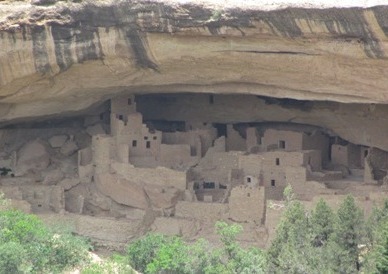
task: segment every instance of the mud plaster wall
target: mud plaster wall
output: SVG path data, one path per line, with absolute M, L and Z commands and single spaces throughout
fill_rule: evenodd
M 262 145 L 264 149 L 269 150 L 278 149 L 279 147 L 279 141 L 284 141 L 285 145 L 284 150 L 289 151 L 298 150 L 302 150 L 303 148 L 303 134 L 299 132 L 288 131 L 269 129 L 267 129 L 264 133 L 264 135 L 262 139 Z
M 229 124 L 228 123 L 227 128 L 226 147 L 227 151 L 246 151 L 246 140 L 240 136 L 239 132 L 235 130 L 231 124 Z
M 217 130 L 212 127 L 210 128 L 199 129 L 195 129 L 185 132 L 176 132 L 172 133 L 164 132 L 162 136 L 162 143 L 167 144 L 188 144 L 192 147 L 196 148 L 196 155 L 203 157 L 209 148 L 213 145 L 213 141 L 217 138 Z M 198 138 L 200 139 L 201 145 L 200 149 L 198 146 Z
M 304 152 L 290 152 L 278 151 L 274 151 L 272 152 L 262 153 L 262 157 L 263 159 L 262 161 L 263 169 L 267 168 L 276 167 L 282 168 L 287 167 L 291 167 L 302 166 L 306 164 L 304 160 Z
M 130 181 L 136 182 L 140 184 L 151 184 L 161 186 L 170 187 L 174 187 L 182 190 L 186 190 L 186 172 L 177 171 L 161 167 L 154 168 L 139 168 L 132 166 L 128 164 L 113 162 L 111 165 L 112 170 L 118 174 L 122 175 L 125 178 Z
M 122 115 L 123 119 L 125 119 L 126 120 L 128 115 L 132 113 L 136 112 L 136 107 L 135 96 L 131 95 L 133 96 L 122 97 L 111 99 L 111 113 L 114 114 L 113 117 L 117 117 L 117 115 Z
M 191 154 L 191 150 L 190 145 L 169 145 L 161 144 L 160 149 L 160 160 L 159 162 L 161 166 L 164 166 L 170 168 L 189 167 L 187 166 L 193 165 L 197 162 L 198 158 L 196 157 L 192 157 Z
M 253 148 L 258 146 L 259 144 L 260 146 L 261 138 L 256 128 L 252 127 L 246 129 L 246 148 L 249 153 L 252 149 Z
M 331 147 L 331 161 L 333 164 L 346 166 L 350 168 L 358 168 L 361 166 L 360 159 L 361 150 L 360 147 L 352 144 L 349 144 L 344 146 L 337 144 L 333 144 Z
M 303 151 L 303 166 L 307 166 L 309 165 L 313 171 L 320 171 L 322 167 L 322 161 L 321 152 L 318 150 L 311 150 L 309 151 Z
M 238 156 L 241 154 L 238 152 L 215 152 L 212 156 L 212 161 L 211 166 L 206 166 L 207 170 L 203 169 L 203 174 L 205 175 L 205 179 L 216 182 L 223 183 L 230 181 L 231 177 L 231 169 L 238 169 Z
M 319 150 L 321 153 L 321 160 L 324 164 L 328 163 L 329 159 L 329 138 L 325 135 L 322 133 L 318 131 L 314 131 L 311 135 L 307 134 L 303 134 L 303 142 L 302 146 L 304 150 Z
M 96 174 L 99 173 L 105 173 L 109 172 L 110 163 L 112 158 L 115 154 L 116 151 L 114 145 L 114 140 L 112 137 L 105 135 L 96 135 L 92 137 L 92 140 L 93 163 L 95 166 L 95 170 Z
M 263 171 L 263 181 L 265 188 L 265 194 L 266 200 L 270 199 L 277 200 L 281 200 L 283 197 L 283 193 L 284 189 L 287 185 L 286 180 L 286 175 L 284 169 L 274 168 L 265 168 Z
M 228 205 L 223 203 L 212 203 L 196 202 L 178 201 L 175 208 L 175 217 L 194 219 L 199 220 L 207 220 L 214 221 L 223 219 L 225 217 L 228 210 Z
M 143 122 L 142 124 L 143 119 L 141 114 L 136 112 L 125 116 L 126 121 L 124 121 L 124 115 L 122 120 L 113 113 L 111 113 L 111 135 L 116 136 L 116 137 L 120 143 L 121 141 L 120 137 L 127 138 L 125 137 L 131 134 L 135 134 L 140 135 L 142 132 Z M 125 139 L 122 141 L 126 142 L 129 140 Z
M 63 211 L 65 207 L 64 190 L 61 186 L 16 186 L 18 187 L 1 186 L 0 190 L 5 193 L 7 197 L 15 198 L 18 200 L 24 200 L 28 202 L 31 206 L 31 210 L 36 213 L 45 212 L 52 212 L 59 213 Z
M 230 218 L 235 221 L 240 222 L 253 222 L 259 224 L 263 223 L 264 214 L 265 200 L 264 187 L 255 187 L 239 186 L 233 188 L 230 195 L 229 200 L 229 210 Z
M 243 169 L 245 175 L 249 175 L 258 177 L 261 173 L 262 167 L 262 162 L 263 156 L 260 154 L 252 154 L 248 155 L 239 155 L 238 160 L 238 167 L 239 169 Z

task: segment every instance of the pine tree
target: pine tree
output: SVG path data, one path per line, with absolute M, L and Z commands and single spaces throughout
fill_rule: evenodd
M 372 213 L 368 220 L 367 227 L 368 241 L 369 241 L 366 247 L 365 261 L 366 261 L 363 267 L 363 273 L 388 273 L 388 200 L 386 200 L 381 208 L 374 208 Z
M 320 199 L 311 215 L 310 221 L 311 223 L 311 229 L 312 245 L 315 247 L 321 247 L 327 244 L 334 231 L 334 223 L 335 215 L 331 208 L 327 204 L 323 199 Z
M 275 239 L 272 242 L 267 254 L 268 266 L 268 271 L 271 273 L 309 273 L 306 260 L 305 250 L 309 244 L 308 237 L 308 219 L 303 205 L 299 202 L 293 199 L 293 193 L 291 187 L 286 187 L 285 194 L 286 208 L 283 214 L 280 222 L 277 228 Z
M 333 241 L 330 245 L 333 251 L 336 255 L 331 263 L 336 271 L 340 273 L 357 273 L 360 269 L 360 263 L 359 258 L 360 254 L 359 250 L 359 246 L 365 236 L 365 230 L 363 214 L 360 208 L 356 206 L 354 198 L 349 195 L 345 199 L 338 210 L 337 215 L 334 234 Z

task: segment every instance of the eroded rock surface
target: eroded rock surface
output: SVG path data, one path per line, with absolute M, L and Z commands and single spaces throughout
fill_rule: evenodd
M 5 2 L 0 4 L 5 11 L 0 17 L 0 83 L 1 121 L 80 111 L 104 98 L 123 91 L 140 93 L 173 92 L 205 92 L 268 95 L 272 97 L 366 103 L 387 103 L 388 80 L 382 76 L 387 69 L 386 59 L 388 27 L 387 7 L 317 9 L 313 8 L 289 8 L 277 10 L 262 10 L 258 4 L 251 9 L 213 7 L 201 4 L 183 4 L 167 2 L 97 1 L 84 0 L 79 3 L 67 3 L 60 1 L 52 5 L 38 6 L 25 3 Z

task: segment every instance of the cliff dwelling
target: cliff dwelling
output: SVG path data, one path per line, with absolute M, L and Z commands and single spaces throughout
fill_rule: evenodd
M 325 125 L 324 114 L 341 109 L 344 105 L 332 102 L 312 102 L 247 95 L 181 94 L 152 94 L 140 95 L 124 94 L 113 97 L 77 116 L 6 125 L 0 130 L 2 151 L 0 162 L 3 171 L 1 175 L 1 189 L 17 207 L 50 218 L 55 215 L 64 216 L 81 227 L 92 218 L 111 228 L 117 222 L 128 222 L 128 228 L 124 234 L 110 241 L 115 242 L 138 235 L 149 229 L 169 234 L 178 234 L 189 238 L 201 236 L 209 237 L 214 221 L 223 219 L 244 224 L 248 232 L 257 235 L 245 241 L 264 246 L 269 243 L 278 219 L 272 205 L 282 205 L 284 187 L 291 184 L 298 199 L 312 205 L 320 196 L 338 202 L 349 192 L 358 198 L 366 211 L 370 210 L 375 199 L 382 199 L 387 188 L 388 152 L 351 138 L 332 125 Z
M 52 0 L 16 1 L 0 0 L 0 189 L 16 208 L 37 214 L 44 221 L 71 224 L 77 232 L 105 246 L 121 246 L 149 231 L 181 236 L 189 240 L 203 237 L 211 240 L 215 237 L 213 224 L 218 220 L 240 223 L 245 229 L 238 241 L 262 247 L 269 245 L 283 208 L 283 191 L 288 184 L 292 186 L 296 196 L 307 208 L 311 208 L 323 197 L 331 207 L 337 207 L 347 194 L 352 194 L 367 214 L 388 195 L 388 83 L 386 79 L 388 40 L 388 6 L 327 4 L 316 6 L 252 3 L 253 6 L 233 6 L 233 1 L 224 1 L 223 6 L 170 1 L 60 1 Z

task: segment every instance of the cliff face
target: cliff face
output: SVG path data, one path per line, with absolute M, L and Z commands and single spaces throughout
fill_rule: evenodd
M 243 9 L 222 9 L 201 5 L 130 1 L 90 1 L 76 2 L 58 2 L 52 5 L 40 6 L 19 2 L 0 2 L 0 123 L 58 114 L 63 115 L 82 110 L 104 99 L 123 92 L 140 94 L 151 93 L 179 93 L 183 92 L 262 95 L 271 97 L 310 100 L 325 100 L 346 103 L 378 103 L 385 104 L 388 100 L 388 81 L 385 76 L 388 70 L 388 5 L 368 8 L 330 8 L 326 9 L 290 8 L 277 10 Z

